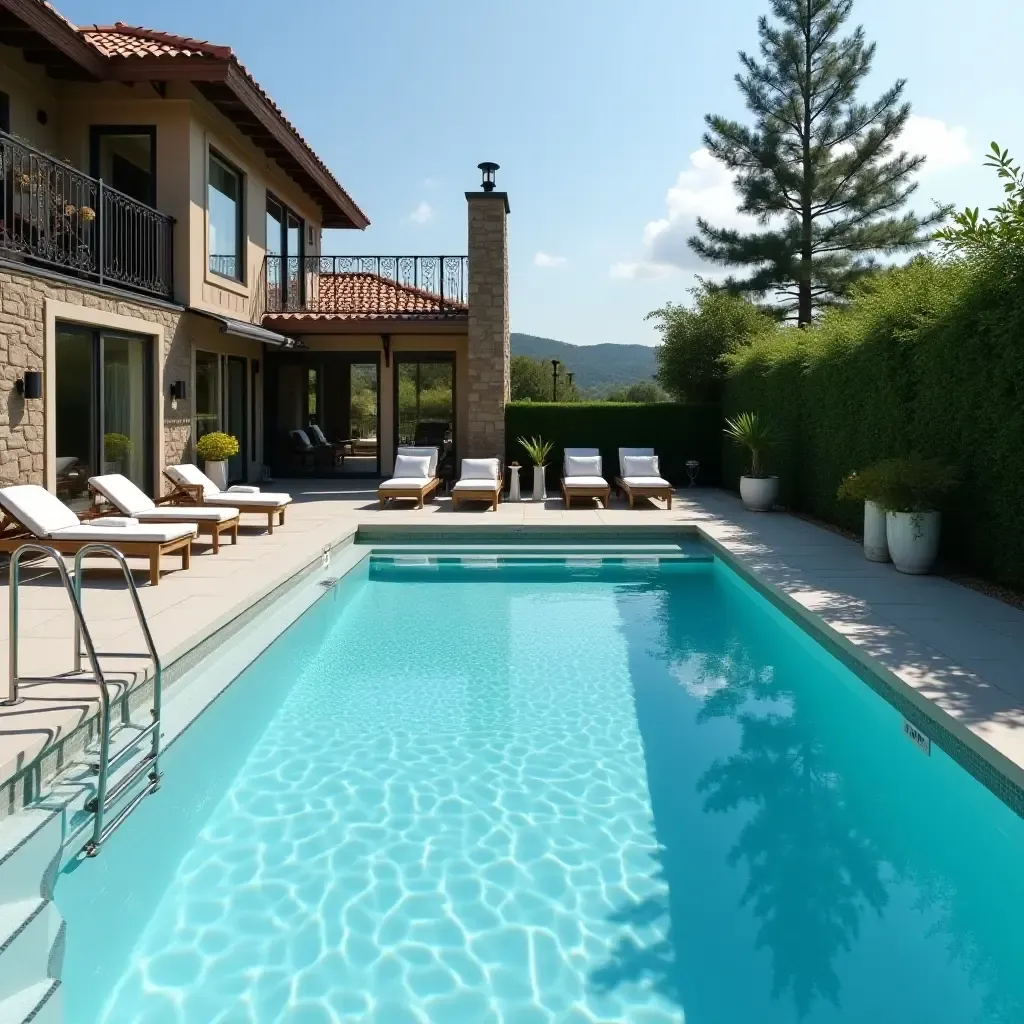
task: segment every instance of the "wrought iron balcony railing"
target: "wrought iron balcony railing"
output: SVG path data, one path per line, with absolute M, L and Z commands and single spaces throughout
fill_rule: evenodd
M 267 255 L 265 265 L 265 310 L 267 314 L 298 313 L 363 317 L 380 316 L 437 319 L 461 317 L 468 313 L 468 261 L 466 256 L 345 256 L 289 257 Z
M 0 132 L 0 255 L 15 256 L 27 262 L 47 266 L 69 274 L 170 299 L 173 293 L 173 218 L 166 215 L 7 134 Z

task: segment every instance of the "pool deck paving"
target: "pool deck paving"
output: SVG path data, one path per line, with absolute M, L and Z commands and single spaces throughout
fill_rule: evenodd
M 170 557 L 159 587 L 140 585 L 139 592 L 160 656 L 169 665 L 361 526 L 425 526 L 461 530 L 524 525 L 676 528 L 693 525 L 761 582 L 783 594 L 909 688 L 965 727 L 975 749 L 1020 787 L 1024 782 L 1024 611 L 939 576 L 903 576 L 890 565 L 865 561 L 859 543 L 785 513 L 751 513 L 728 492 L 698 488 L 679 491 L 671 511 L 642 501 L 631 511 L 620 498 L 608 509 L 582 507 L 565 510 L 559 497 L 544 502 L 502 503 L 496 513 L 471 504 L 454 512 L 444 496 L 420 510 L 405 502 L 380 510 L 370 481 L 276 481 L 273 487 L 294 494 L 285 524 L 268 537 L 255 516 L 236 544 L 224 546 L 215 557 L 204 544 L 194 548 L 191 569 L 182 573 Z M 23 703 L 0 709 L 0 783 L 8 781 L 96 712 L 95 685 L 70 681 L 25 685 Z M 72 669 L 72 614 L 54 571 L 24 570 L 20 607 L 20 673 L 36 675 L 58 674 Z M 138 652 L 142 643 L 127 594 L 110 572 L 86 573 L 85 612 L 98 648 Z M 8 578 L 0 579 L 0 692 L 6 692 L 8 677 Z M 146 659 L 118 658 L 113 675 L 127 683 L 138 681 L 145 671 Z

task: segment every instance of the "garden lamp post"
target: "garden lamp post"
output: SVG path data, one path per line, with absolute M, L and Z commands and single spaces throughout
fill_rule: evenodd
M 558 368 L 561 362 L 557 359 L 552 359 L 551 362 L 553 370 L 553 396 L 552 401 L 557 403 L 557 388 Z
M 574 376 L 573 372 L 567 372 L 567 387 L 569 395 L 571 396 L 572 389 Z

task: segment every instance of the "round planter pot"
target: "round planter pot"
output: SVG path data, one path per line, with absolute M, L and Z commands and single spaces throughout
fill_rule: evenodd
M 206 460 L 204 466 L 205 473 L 216 486 L 222 490 L 226 490 L 228 486 L 228 463 L 226 460 L 220 461 L 212 461 Z
M 546 501 L 545 467 L 541 466 L 534 466 L 532 501 Z
M 749 510 L 758 511 L 769 511 L 773 508 L 779 489 L 778 478 L 774 476 L 759 478 L 743 476 L 740 481 L 740 494 L 744 504 Z
M 887 536 L 886 511 L 872 501 L 865 501 L 864 506 L 863 548 L 866 559 L 875 562 L 888 562 L 890 558 Z
M 888 549 L 896 570 L 910 574 L 924 574 L 929 572 L 937 556 L 940 530 L 940 513 L 936 511 L 917 513 L 902 513 L 889 511 L 886 518 Z

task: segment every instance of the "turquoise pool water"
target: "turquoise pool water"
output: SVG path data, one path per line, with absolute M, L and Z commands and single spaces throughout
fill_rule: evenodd
M 631 1022 L 638 1024 L 842 1024 L 1018 1022 L 1024 1019 L 1024 823 L 933 745 L 930 757 L 905 738 L 899 714 L 722 565 L 709 563 L 641 568 L 365 566 L 332 590 L 260 658 L 167 752 L 163 790 L 143 805 L 96 859 L 67 870 L 56 895 L 68 923 L 63 992 L 70 1024 L 353 1021 L 448 1024 Z

